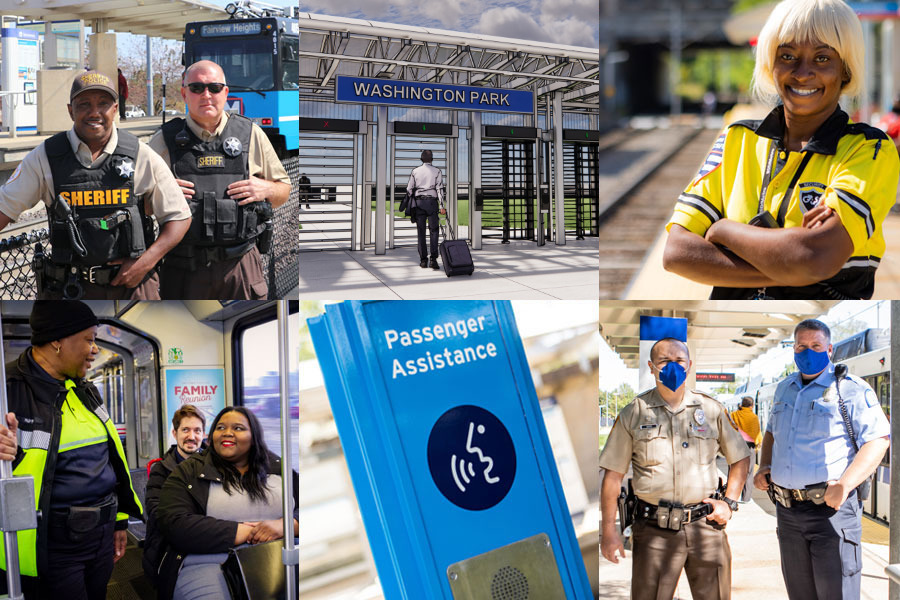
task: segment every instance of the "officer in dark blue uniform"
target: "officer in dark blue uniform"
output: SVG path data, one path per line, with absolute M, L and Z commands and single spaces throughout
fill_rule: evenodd
M 860 598 L 861 568 L 861 485 L 877 467 L 889 445 L 890 427 L 874 391 L 860 378 L 844 374 L 842 365 L 834 366 L 830 360 L 832 348 L 828 326 L 811 318 L 798 324 L 794 332 L 794 359 L 799 370 L 777 385 L 772 411 L 762 445 L 759 470 L 754 480 L 755 487 L 768 491 L 776 503 L 777 529 L 784 579 L 790 600 L 847 600 Z

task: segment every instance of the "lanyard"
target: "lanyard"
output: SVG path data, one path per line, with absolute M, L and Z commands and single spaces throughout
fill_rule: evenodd
M 783 227 L 789 202 L 794 189 L 802 173 L 812 156 L 813 152 L 805 151 L 803 158 L 799 166 L 791 180 L 790 184 L 780 204 L 777 219 L 779 226 Z M 778 149 L 774 140 L 770 143 L 770 150 L 768 154 L 759 201 L 757 214 L 762 213 L 765 209 L 765 200 L 768 188 L 770 184 L 774 160 Z

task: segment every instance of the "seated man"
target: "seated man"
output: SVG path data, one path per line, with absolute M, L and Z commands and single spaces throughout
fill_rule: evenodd
M 174 412 L 172 421 L 173 427 L 172 434 L 176 441 L 161 458 L 153 463 L 150 471 L 146 488 L 147 526 L 144 548 L 143 563 L 145 575 L 152 581 L 156 580 L 163 543 L 162 536 L 158 529 L 155 514 L 161 490 L 166 480 L 175 467 L 191 455 L 205 448 L 204 439 L 205 419 L 202 413 L 193 405 L 184 405 Z

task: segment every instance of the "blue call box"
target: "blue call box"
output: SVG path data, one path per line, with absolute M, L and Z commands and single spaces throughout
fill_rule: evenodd
M 385 598 L 428 599 L 526 598 L 583 600 L 592 596 L 520 337 L 509 302 L 459 301 L 352 301 L 327 306 L 326 313 L 308 322 Z

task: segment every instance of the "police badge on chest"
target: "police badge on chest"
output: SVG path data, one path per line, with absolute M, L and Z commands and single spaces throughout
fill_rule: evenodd
M 799 195 L 802 212 L 805 213 L 817 206 L 826 188 L 826 185 L 816 182 L 804 182 L 799 184 Z

